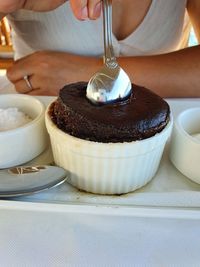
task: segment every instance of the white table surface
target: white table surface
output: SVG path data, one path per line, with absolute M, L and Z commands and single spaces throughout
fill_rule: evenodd
M 194 183 L 180 173 L 173 167 L 168 158 L 168 146 L 166 148 L 160 167 L 155 177 L 149 184 L 133 193 L 120 196 L 100 196 L 81 192 L 66 183 L 56 188 L 33 195 L 9 200 L 0 200 L 0 266 L 100 266 L 199 266 L 200 260 L 200 242 L 198 237 L 200 233 L 200 185 Z M 200 105 L 200 99 L 167 100 L 170 105 L 174 118 L 184 109 Z M 14 92 L 13 88 L 4 78 L 0 79 L 0 93 L 10 93 Z M 49 163 L 52 159 L 51 153 L 47 151 L 32 162 Z M 53 98 L 47 97 L 38 97 L 47 104 Z

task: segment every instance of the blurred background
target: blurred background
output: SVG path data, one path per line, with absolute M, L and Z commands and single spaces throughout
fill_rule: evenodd
M 13 54 L 14 56 L 13 50 L 11 36 L 11 31 L 10 27 L 6 18 L 5 18 L 1 21 L 0 22 L 0 69 L 3 70 L 7 69 L 13 62 Z

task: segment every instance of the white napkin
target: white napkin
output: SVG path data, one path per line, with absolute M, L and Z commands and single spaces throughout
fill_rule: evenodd
M 1 214 L 0 227 L 0 258 L 2 267 L 88 267 L 92 266 L 99 267 L 112 267 L 119 266 L 123 267 L 142 266 L 154 267 L 163 266 L 167 267 L 174 266 L 199 266 L 200 258 L 200 242 L 198 236 L 200 235 L 199 218 L 198 212 L 186 211 L 181 213 L 177 210 L 143 209 L 136 209 L 97 207 L 91 207 L 71 205 L 48 205 L 42 204 L 38 205 L 27 203 L 21 203 L 12 202 L 1 204 L 0 210 Z

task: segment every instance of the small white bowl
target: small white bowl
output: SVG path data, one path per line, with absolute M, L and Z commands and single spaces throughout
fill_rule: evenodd
M 18 165 L 22 164 L 31 160 L 37 156 L 44 151 L 47 146 L 48 142 L 48 137 L 44 121 L 45 106 L 39 100 L 34 97 L 26 95 L 18 94 L 6 94 L 4 95 L 0 95 L 0 108 L 4 109 L 6 108 L 15 107 L 29 116 L 32 120 L 26 124 L 20 127 L 13 129 L 5 131 L 0 131 L 0 168 L 7 168 Z
M 57 127 L 51 119 L 48 113 L 49 108 L 48 106 L 45 117 L 46 125 L 50 138 L 55 163 L 59 166 L 64 168 L 69 171 L 68 182 L 78 188 L 89 192 L 101 194 L 120 194 L 129 192 L 141 187 L 151 180 L 157 171 L 166 142 L 170 135 L 172 127 L 172 118 L 163 131 L 150 138 L 138 141 L 119 143 L 101 143 L 84 140 L 72 136 L 64 132 Z
M 175 122 L 171 140 L 170 149 L 170 157 L 171 161 L 178 170 L 183 174 L 195 182 L 200 184 L 200 108 L 194 108 L 188 109 L 179 114 Z

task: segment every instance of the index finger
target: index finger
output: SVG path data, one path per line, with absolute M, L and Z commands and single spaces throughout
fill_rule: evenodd
M 22 79 L 24 76 L 28 75 L 28 76 L 32 74 L 33 72 L 33 68 L 32 64 L 29 63 L 29 56 L 28 56 L 14 62 L 14 63 L 11 67 L 7 69 L 7 77 L 10 81 L 14 83 Z

